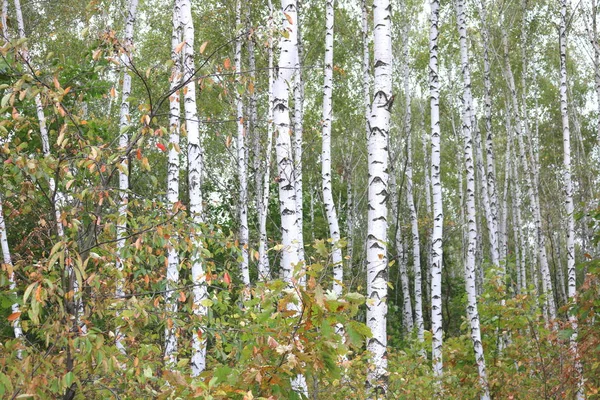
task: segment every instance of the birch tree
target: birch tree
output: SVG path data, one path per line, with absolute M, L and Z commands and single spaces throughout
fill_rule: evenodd
M 441 385 L 441 378 L 443 371 L 442 348 L 443 333 L 442 322 L 442 293 L 443 223 L 442 186 L 440 177 L 441 139 L 439 104 L 440 90 L 438 71 L 438 40 L 439 0 L 430 0 L 429 60 L 429 78 L 431 117 L 431 174 L 433 219 L 433 228 L 431 242 L 431 252 L 432 256 L 431 265 L 431 286 L 432 356 L 433 372 L 439 387 Z
M 333 46 L 334 24 L 334 0 L 326 0 L 326 30 L 325 47 L 323 96 L 322 121 L 322 151 L 321 155 L 322 171 L 322 182 L 323 198 L 329 229 L 329 234 L 332 240 L 333 290 L 339 297 L 342 293 L 343 273 L 343 268 L 342 251 L 339 245 L 340 235 L 338 219 L 332 191 L 331 174 L 331 129 L 332 119 L 333 65 Z
M 272 154 L 273 132 L 273 109 L 272 105 L 274 100 L 273 90 L 274 80 L 273 38 L 272 30 L 273 18 L 273 6 L 271 0 L 268 1 L 269 12 L 268 24 L 269 32 L 267 47 L 268 57 L 268 95 L 267 120 L 267 142 L 265 158 L 262 174 L 262 193 L 260 194 L 259 209 L 259 255 L 258 270 L 259 278 L 263 280 L 270 280 L 269 260 L 267 253 L 267 231 L 266 227 L 270 186 L 270 167 Z
M 412 240 L 413 270 L 414 276 L 414 299 L 415 323 L 417 330 L 417 337 L 420 343 L 424 341 L 424 324 L 423 319 L 422 296 L 421 261 L 420 260 L 420 240 L 417 210 L 415 204 L 414 197 L 412 152 L 411 105 L 411 99 L 409 83 L 410 73 L 408 62 L 409 51 L 408 53 L 410 29 L 407 24 L 405 35 L 405 44 L 403 66 L 405 101 L 406 105 L 404 125 L 405 129 L 406 147 L 406 194 L 410 217 Z
M 304 262 L 303 220 L 303 164 L 302 159 L 304 104 L 304 86 L 302 66 L 302 39 L 299 15 L 303 0 L 297 0 L 298 20 L 296 26 L 297 32 L 296 55 L 294 69 L 293 87 L 294 103 L 294 148 L 293 152 L 294 166 L 294 177 L 296 208 L 296 223 L 298 231 L 297 244 L 299 261 Z
M 167 200 L 169 208 L 173 211 L 176 204 L 179 200 L 179 181 L 180 163 L 179 154 L 180 132 L 180 93 L 178 89 L 181 83 L 182 75 L 182 57 L 178 47 L 182 40 L 182 33 L 180 21 L 180 0 L 174 0 L 172 23 L 173 27 L 171 42 L 171 59 L 173 63 L 170 80 L 170 92 L 174 92 L 169 99 L 169 127 L 170 128 L 167 179 Z M 179 254 L 174 242 L 168 249 L 168 261 L 166 283 L 167 283 L 165 297 L 168 316 L 165 332 L 165 356 L 168 365 L 172 368 L 176 365 L 177 360 L 176 355 L 178 344 L 176 327 L 173 319 L 178 309 L 177 298 L 173 295 L 179 282 Z M 179 239 L 175 237 L 175 242 Z
M 0 195 L 0 241 L 3 257 L 3 267 L 7 269 L 10 292 L 16 294 L 16 284 L 14 270 L 14 266 L 12 262 L 6 228 L 2 203 L 3 199 Z M 8 317 L 10 322 L 11 320 L 14 333 L 16 339 L 21 339 L 23 336 L 23 331 L 21 326 L 20 309 L 19 303 L 13 303 L 11 306 L 12 315 Z
M 191 274 L 193 289 L 193 311 L 195 318 L 192 327 L 192 349 L 191 362 L 192 376 L 197 376 L 206 368 L 206 335 L 203 327 L 207 313 L 207 308 L 203 301 L 207 298 L 206 278 L 200 252 L 202 244 L 199 232 L 203 219 L 202 192 L 201 188 L 203 164 L 203 150 L 200 140 L 200 130 L 197 112 L 195 78 L 196 72 L 194 58 L 194 27 L 190 0 L 180 0 L 180 14 L 184 45 L 183 52 L 184 111 L 188 141 L 188 181 L 190 204 L 190 214 L 193 225 L 190 235 L 192 248 L 191 260 L 192 268 Z
M 482 388 L 481 399 L 486 400 L 490 398 L 487 380 L 487 376 L 483 345 L 481 339 L 480 323 L 476 296 L 475 277 L 475 253 L 477 245 L 478 235 L 476 222 L 475 195 L 475 172 L 473 152 L 473 105 L 471 89 L 471 81 L 467 40 L 466 20 L 464 6 L 464 0 L 457 0 L 456 7 L 463 83 L 462 102 L 462 130 L 464 146 L 464 156 L 467 186 L 466 198 L 468 233 L 468 246 L 465 270 L 465 283 L 467 295 L 467 310 L 476 362 L 478 367 L 480 384 Z
M 386 394 L 387 388 L 386 376 L 387 368 L 387 361 L 386 357 L 387 337 L 386 323 L 387 319 L 387 286 L 388 280 L 387 257 L 387 235 L 388 157 L 388 141 L 390 130 L 391 109 L 394 101 L 392 90 L 391 4 L 389 0 L 374 0 L 373 7 L 374 46 L 374 77 L 373 98 L 369 119 L 370 130 L 367 143 L 368 153 L 368 177 L 367 274 L 367 325 L 371 330 L 372 336 L 367 342 L 367 349 L 371 354 L 373 368 L 369 370 L 367 378 L 368 383 L 376 397 Z
M 282 0 L 282 10 L 286 17 L 283 23 L 283 30 L 288 33 L 280 39 L 280 54 L 277 75 L 274 82 L 273 93 L 273 122 L 277 133 L 276 152 L 277 156 L 279 196 L 283 250 L 282 248 L 281 271 L 282 279 L 287 282 L 291 282 L 293 270 L 300 262 L 299 253 L 299 230 L 297 222 L 296 191 L 296 186 L 294 170 L 293 151 L 290 135 L 292 129 L 289 111 L 289 86 L 292 81 L 298 55 L 297 46 L 297 10 L 295 0 Z
M 567 74 L 567 0 L 561 0 L 559 35 L 560 61 L 560 104 L 563 138 L 563 174 L 565 198 L 566 220 L 566 246 L 568 293 L 569 301 L 575 302 L 576 290 L 575 247 L 574 212 L 573 193 L 573 187 L 571 167 L 571 149 L 567 89 L 568 85 Z M 573 330 L 570 340 L 570 345 L 575 361 L 575 369 L 578 376 L 578 389 L 576 395 L 576 399 L 585 399 L 585 393 L 582 366 L 579 360 L 579 356 L 577 339 L 578 335 L 578 325 L 577 316 L 572 309 L 569 312 L 569 321 Z
M 119 145 L 120 149 L 124 151 L 129 146 L 129 132 L 131 121 L 129 106 L 129 97 L 131 93 L 131 76 L 128 70 L 132 67 L 133 40 L 134 26 L 137 10 L 138 0 L 129 0 L 127 4 L 127 13 L 123 43 L 123 51 L 121 55 L 121 64 L 124 69 L 121 92 L 120 116 L 119 129 L 120 127 Z M 127 232 L 127 212 L 129 185 L 128 173 L 129 167 L 128 157 L 123 157 L 119 170 L 119 214 L 116 226 L 117 246 L 117 250 L 118 256 L 116 266 L 121 275 L 123 274 L 125 258 L 123 254 L 125 249 Z M 125 354 L 126 351 L 122 336 L 117 328 L 115 344 L 121 353 Z M 124 297 L 124 278 L 121 278 L 117 284 L 116 295 L 118 299 Z
M 242 281 L 246 286 L 250 286 L 249 265 L 249 256 L 248 245 L 249 239 L 248 216 L 248 207 L 247 166 L 244 121 L 244 108 L 242 96 L 239 90 L 235 90 L 237 138 L 237 156 L 239 187 L 239 243 L 242 254 L 242 259 L 240 266 Z M 235 86 L 238 87 L 242 84 L 240 79 L 242 68 L 241 62 L 243 29 L 241 23 L 241 0 L 236 0 L 236 27 L 240 27 L 235 42 L 235 55 L 234 59 L 235 69 Z

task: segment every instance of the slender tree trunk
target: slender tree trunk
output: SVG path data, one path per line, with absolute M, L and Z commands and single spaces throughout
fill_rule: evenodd
M 484 100 L 486 135 L 485 146 L 486 152 L 487 174 L 486 179 L 490 205 L 490 210 L 491 226 L 494 231 L 495 241 L 490 245 L 497 247 L 492 249 L 492 255 L 497 254 L 499 263 L 502 264 L 504 258 L 500 251 L 500 233 L 498 219 L 498 198 L 496 184 L 495 153 L 493 147 L 492 115 L 492 101 L 491 66 L 489 54 L 490 41 L 487 15 L 486 0 L 481 0 L 480 5 L 482 24 L 482 35 L 484 50 L 483 54 L 484 62 Z M 503 270 L 507 269 L 504 263 Z
M 267 233 L 266 226 L 270 189 L 270 168 L 272 152 L 273 134 L 273 109 L 272 105 L 274 101 L 273 90 L 274 78 L 273 41 L 272 34 L 269 34 L 268 43 L 268 95 L 269 107 L 267 107 L 267 145 L 262 178 L 262 188 L 261 199 L 259 203 L 259 262 L 258 269 L 259 279 L 267 281 L 271 278 L 269 266 L 269 261 L 267 253 Z M 269 26 L 273 25 L 273 6 L 270 0 L 269 1 Z
M 367 349 L 371 354 L 372 369 L 368 370 L 367 381 L 374 397 L 385 396 L 387 389 L 387 360 L 386 356 L 387 338 L 386 328 L 387 314 L 387 291 L 388 277 L 387 254 L 387 234 L 388 158 L 388 146 L 391 111 L 394 99 L 392 93 L 392 52 L 391 29 L 391 4 L 389 0 L 374 0 L 373 7 L 374 47 L 374 79 L 373 100 L 369 119 L 370 131 L 368 139 L 368 168 L 369 172 L 368 193 L 367 258 L 367 326 L 371 329 L 372 337 L 367 340 Z
M 184 109 L 188 142 L 188 186 L 190 202 L 190 215 L 193 225 L 190 235 L 192 248 L 190 258 L 192 266 L 193 302 L 194 324 L 192 335 L 191 374 L 197 377 L 206 367 L 206 340 L 204 327 L 206 323 L 207 309 L 203 302 L 207 297 L 206 278 L 201 257 L 201 250 L 202 244 L 200 236 L 200 226 L 203 222 L 203 216 L 202 193 L 201 189 L 203 168 L 203 150 L 200 140 L 200 128 L 197 113 L 195 79 L 193 79 L 196 73 L 194 58 L 194 27 L 190 0 L 179 0 L 181 5 L 180 13 L 184 44 L 183 49 L 183 80 L 186 84 L 183 90 L 184 94 Z
M 368 11 L 367 0 L 362 0 L 362 33 L 363 55 L 362 59 L 363 85 L 363 104 L 365 111 L 365 126 L 366 138 L 368 138 L 370 134 L 370 127 L 369 123 L 371 102 L 370 98 L 370 83 L 371 79 L 370 66 L 370 52 L 369 47 L 370 39 L 368 19 L 369 13 Z
M 3 210 L 3 199 L 0 195 L 0 243 L 2 251 L 4 268 L 6 268 L 8 276 L 10 292 L 16 295 L 16 282 L 14 272 L 14 266 L 12 262 L 9 246 Z M 19 339 L 23 337 L 23 331 L 21 326 L 20 311 L 19 303 L 13 303 L 11 307 L 12 314 L 16 316 L 12 323 L 15 338 Z M 18 356 L 21 357 L 20 350 Z
M 398 272 L 403 298 L 403 325 L 405 332 L 409 335 L 413 332 L 414 328 L 412 300 L 411 302 L 409 281 L 408 277 L 407 260 L 404 254 L 404 249 L 405 245 L 403 240 L 402 233 L 400 215 L 401 202 L 398 192 L 403 190 L 397 187 L 396 180 L 396 166 L 391 171 L 389 176 L 390 198 L 392 217 L 392 223 L 395 228 L 395 236 L 394 240 L 397 257 L 398 268 Z M 390 165 L 396 164 L 390 159 Z M 398 288 L 395 286 L 396 294 L 398 293 Z
M 171 41 L 171 59 L 173 63 L 170 80 L 170 91 L 175 91 L 169 99 L 170 110 L 169 117 L 169 125 L 170 129 L 167 180 L 167 203 L 172 214 L 175 206 L 179 201 L 179 183 L 180 161 L 179 149 L 180 137 L 180 93 L 177 89 L 181 83 L 182 73 L 182 57 L 177 47 L 182 40 L 182 33 L 179 14 L 180 10 L 179 0 L 175 0 L 172 19 L 173 29 Z M 166 280 L 165 302 L 168 316 L 165 331 L 165 357 L 167 364 L 167 368 L 172 369 L 176 367 L 178 342 L 174 320 L 178 309 L 178 301 L 175 291 L 179 282 L 179 255 L 176 244 L 181 239 L 175 236 L 173 242 L 168 250 L 168 262 Z
M 575 243 L 573 188 L 571 172 L 571 152 L 567 89 L 568 84 L 567 75 L 567 24 L 566 20 L 567 14 L 567 0 L 561 0 L 561 20 L 559 30 L 560 64 L 560 104 L 562 121 L 564 157 L 564 173 L 566 220 L 566 244 L 568 295 L 570 301 L 574 302 L 576 294 Z M 573 332 L 570 338 L 570 344 L 571 350 L 575 359 L 575 369 L 578 376 L 578 389 L 576 395 L 577 399 L 585 399 L 582 366 L 579 360 L 577 337 L 578 335 L 578 325 L 577 316 L 571 308 L 569 311 L 569 319 Z
M 331 130 L 332 118 L 333 66 L 334 16 L 334 0 L 326 0 L 326 29 L 325 46 L 323 99 L 322 118 L 322 151 L 321 155 L 322 169 L 322 182 L 323 198 L 329 230 L 329 234 L 332 240 L 333 286 L 334 293 L 339 296 L 342 294 L 343 282 L 343 266 L 342 251 L 339 245 L 340 235 L 338 219 L 336 209 L 333 198 L 333 193 L 331 178 Z
M 245 286 L 250 286 L 249 265 L 249 255 L 248 246 L 249 242 L 248 211 L 247 161 L 246 154 L 247 150 L 245 140 L 246 133 L 244 127 L 244 108 L 242 96 L 238 90 L 236 90 L 236 109 L 237 115 L 236 119 L 237 131 L 237 155 L 239 190 L 239 243 L 242 254 L 242 259 L 240 266 L 242 281 Z M 241 28 L 241 13 L 242 11 L 241 0 L 236 0 L 236 27 L 240 27 L 235 43 L 235 55 L 234 59 L 235 69 L 235 83 L 238 87 L 241 83 L 240 79 L 242 68 L 241 62 L 242 50 L 243 28 Z
M 349 153 L 345 162 L 345 169 L 346 191 L 347 196 L 346 213 L 346 226 L 347 256 L 346 254 L 347 263 L 346 270 L 350 271 L 353 264 L 354 236 L 354 224 L 355 219 L 354 212 L 354 196 L 352 180 L 353 179 L 352 168 L 352 159 Z
M 486 400 L 490 398 L 488 385 L 484 352 L 482 345 L 475 284 L 475 254 L 478 237 L 476 222 L 475 197 L 475 171 L 473 157 L 473 128 L 472 123 L 473 117 L 470 70 L 467 43 L 467 35 L 464 4 L 464 0 L 457 0 L 457 19 L 461 59 L 461 66 L 463 78 L 463 97 L 462 130 L 463 134 L 467 187 L 467 194 L 466 198 L 468 227 L 468 243 L 467 262 L 465 270 L 465 283 L 467 294 L 467 308 L 471 331 L 471 337 L 479 372 L 480 384 L 482 388 L 481 399 Z
M 119 149 L 124 150 L 129 146 L 129 129 L 131 125 L 131 119 L 129 105 L 129 97 L 131 93 L 131 76 L 128 71 L 132 64 L 133 42 L 134 25 L 135 21 L 138 2 L 137 0 L 129 0 L 127 4 L 127 14 L 121 59 L 121 65 L 123 69 L 123 78 L 121 98 L 119 128 L 120 126 Z M 125 258 L 124 253 L 126 244 L 127 228 L 127 215 L 129 184 L 128 174 L 129 166 L 129 160 L 124 156 L 119 169 L 119 200 L 118 217 L 116 226 L 117 246 L 117 255 L 116 267 L 120 274 L 123 275 Z M 121 353 L 125 354 L 126 350 L 123 341 L 123 337 L 120 333 L 118 327 L 115 333 L 116 339 L 116 346 Z M 117 298 L 121 298 L 125 295 L 123 289 L 125 281 L 122 276 L 117 283 L 116 294 Z
M 294 73 L 294 136 L 294 167 L 295 187 L 296 209 L 296 223 L 298 231 L 298 256 L 300 262 L 304 262 L 303 220 L 303 168 L 302 157 L 304 105 L 304 87 L 302 65 L 302 55 L 303 51 L 300 21 L 298 18 L 296 29 L 297 29 L 297 56 L 295 60 Z M 297 0 L 298 14 L 299 16 L 303 0 Z M 302 283 L 305 278 L 301 278 Z
M 442 188 L 440 176 L 441 133 L 440 128 L 439 103 L 440 87 L 438 73 L 438 38 L 439 0 L 430 0 L 430 6 L 429 59 L 429 76 L 431 119 L 431 174 L 433 217 L 433 228 L 431 242 L 431 252 L 432 256 L 431 267 L 431 293 L 432 345 L 432 360 L 438 395 L 441 388 L 441 379 L 443 371 L 442 352 L 442 338 L 443 334 L 442 319 L 442 267 L 443 249 L 442 245 L 443 235 L 443 219 Z
M 406 192 L 411 224 L 413 264 L 414 277 L 415 319 L 415 323 L 417 330 L 417 337 L 420 343 L 424 341 L 424 326 L 423 317 L 422 294 L 421 264 L 420 259 L 420 240 L 417 210 L 415 206 L 414 196 L 413 178 L 412 159 L 411 98 L 409 84 L 408 46 L 409 28 L 405 35 L 405 46 L 403 66 L 405 101 L 406 105 L 404 125 L 407 150 L 406 177 Z

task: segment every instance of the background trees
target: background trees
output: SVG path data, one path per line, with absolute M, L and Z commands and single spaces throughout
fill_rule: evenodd
M 386 392 L 394 398 L 430 398 L 437 393 L 452 398 L 531 396 L 594 396 L 598 389 L 598 169 L 600 153 L 598 131 L 596 3 L 461 2 L 458 16 L 454 3 L 366 2 L 362 10 L 346 2 L 265 3 L 257 0 L 212 2 L 141 0 L 132 14 L 133 1 L 58 2 L 3 2 L 0 72 L 1 233 L 2 262 L 0 393 L 8 398 L 31 394 L 42 398 L 171 397 L 255 398 L 260 397 L 366 398 Z M 294 388 L 298 375 L 306 379 L 306 386 Z

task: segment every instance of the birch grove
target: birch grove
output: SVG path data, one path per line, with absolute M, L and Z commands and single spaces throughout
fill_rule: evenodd
M 440 2 L 392 4 L 389 0 L 346 2 L 259 1 L 128 0 L 123 3 L 3 0 L 0 18 L 0 281 L 1 397 L 77 398 L 350 399 L 416 398 L 420 399 L 593 398 L 600 389 L 597 300 L 600 295 L 598 186 L 600 170 L 597 17 L 598 2 Z

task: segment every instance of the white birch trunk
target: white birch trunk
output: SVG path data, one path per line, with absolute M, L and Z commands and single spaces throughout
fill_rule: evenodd
M 342 295 L 343 279 L 343 268 L 342 251 L 339 245 L 340 236 L 339 225 L 336 209 L 333 198 L 331 176 L 331 141 L 332 119 L 333 63 L 334 7 L 334 0 L 326 0 L 326 33 L 325 44 L 323 100 L 322 117 L 322 151 L 321 155 L 322 169 L 322 182 L 323 198 L 329 230 L 329 235 L 332 241 L 333 288 L 334 293 L 338 296 Z
M 172 22 L 173 28 L 171 42 L 171 59 L 173 63 L 170 80 L 170 90 L 175 92 L 170 96 L 169 101 L 170 110 L 169 115 L 169 130 L 170 128 L 167 179 L 167 203 L 171 213 L 179 199 L 179 179 L 180 161 L 179 157 L 180 129 L 180 93 L 177 89 L 181 83 L 182 73 L 182 60 L 181 53 L 176 50 L 177 46 L 181 43 L 182 35 L 180 20 L 180 7 L 179 0 L 174 1 Z M 167 321 L 165 329 L 165 356 L 167 368 L 172 369 L 176 367 L 178 342 L 176 327 L 174 321 L 178 308 L 178 301 L 175 291 L 179 282 L 179 254 L 176 248 L 176 243 L 181 239 L 175 236 L 171 245 L 168 250 L 168 264 L 167 268 L 165 300 L 167 313 Z
M 570 133 L 568 109 L 567 87 L 568 83 L 567 78 L 567 24 L 566 20 L 567 8 L 567 0 L 561 0 L 561 20 L 559 30 L 560 64 L 560 104 L 562 121 L 564 158 L 564 167 L 565 202 L 567 225 L 566 234 L 567 282 L 568 296 L 570 301 L 575 302 L 576 290 L 575 249 L 575 242 L 573 190 L 573 186 L 571 174 L 571 154 Z M 578 389 L 576 395 L 576 399 L 585 399 L 585 393 L 582 370 L 582 366 L 579 359 L 577 339 L 578 335 L 578 325 L 577 316 L 572 309 L 569 312 L 569 319 L 573 332 L 570 338 L 570 344 L 571 350 L 575 359 L 575 369 L 578 376 Z
M 247 166 L 244 121 L 243 102 L 242 96 L 239 90 L 235 89 L 235 96 L 237 119 L 236 123 L 237 129 L 237 156 L 239 187 L 239 244 L 242 254 L 242 259 L 240 266 L 242 281 L 245 286 L 250 286 L 249 265 L 249 252 L 248 247 L 249 243 L 248 212 L 248 199 Z M 241 60 L 243 28 L 241 28 L 241 0 L 236 0 L 236 27 L 240 27 L 235 43 L 235 55 L 234 59 L 235 69 L 235 84 L 236 88 L 240 85 L 240 76 L 242 69 Z
M 14 272 L 14 266 L 11 257 L 3 211 L 3 199 L 0 195 L 0 241 L 3 257 L 3 267 L 7 269 L 9 284 L 9 288 L 10 292 L 16 294 L 16 282 Z M 14 334 L 16 339 L 23 337 L 23 331 L 21 325 L 20 315 L 18 315 L 12 324 Z M 20 308 L 18 303 L 14 303 L 11 307 L 12 314 L 20 313 Z M 18 356 L 21 357 L 20 350 Z
M 302 39 L 300 27 L 300 21 L 299 18 L 296 25 L 297 33 L 297 55 L 295 61 L 294 88 L 293 92 L 294 96 L 294 168 L 295 186 L 296 208 L 296 223 L 298 231 L 298 256 L 300 262 L 304 262 L 303 221 L 303 186 L 302 155 L 303 133 L 304 103 L 304 83 L 302 78 L 303 74 L 301 62 L 302 52 Z M 303 0 L 297 0 L 297 10 L 299 15 L 300 10 Z M 301 277 L 301 283 L 305 279 Z
M 302 277 L 299 282 L 294 282 L 295 270 L 301 263 L 299 250 L 300 242 L 300 231 L 298 225 L 298 209 L 296 203 L 296 186 L 293 146 L 291 140 L 292 129 L 289 111 L 289 87 L 292 82 L 294 72 L 297 66 L 298 50 L 297 42 L 298 24 L 298 17 L 296 0 L 281 0 L 282 11 L 286 17 L 283 22 L 283 29 L 289 33 L 281 38 L 278 70 L 273 89 L 273 118 L 277 136 L 276 149 L 278 172 L 279 198 L 281 219 L 282 239 L 281 275 L 283 280 L 292 286 L 296 283 L 302 284 Z M 297 375 L 292 381 L 293 390 L 307 396 L 307 384 L 303 375 Z
M 274 83 L 273 94 L 273 118 L 277 136 L 276 148 L 278 172 L 279 196 L 283 247 L 282 251 L 281 272 L 282 279 L 287 282 L 292 282 L 293 270 L 299 263 L 298 246 L 299 230 L 297 224 L 296 192 L 294 172 L 293 149 L 290 137 L 291 133 L 291 125 L 289 111 L 289 86 L 292 81 L 297 55 L 297 16 L 295 0 L 282 0 L 282 11 L 287 14 L 293 23 L 286 18 L 282 28 L 288 31 L 288 37 L 282 37 L 280 45 L 280 55 L 277 76 Z
M 403 298 L 403 326 L 407 334 L 410 335 L 414 329 L 413 310 L 409 283 L 407 263 L 404 249 L 405 245 L 403 241 L 400 216 L 399 212 L 401 205 L 398 194 L 398 190 L 396 182 L 396 168 L 395 166 L 389 176 L 390 198 L 392 216 L 392 223 L 395 228 L 395 236 L 394 240 L 397 256 L 398 270 Z M 396 294 L 399 289 L 396 286 Z
M 135 23 L 138 0 L 129 0 L 127 4 L 127 13 L 121 60 L 121 65 L 123 69 L 123 78 L 120 111 L 120 119 L 119 126 L 120 130 L 119 145 L 120 150 L 125 151 L 129 144 L 129 129 L 131 125 L 131 118 L 129 108 L 129 97 L 131 93 L 131 76 L 128 71 L 132 64 L 134 21 Z M 128 158 L 124 156 L 119 169 L 119 199 L 118 214 L 116 226 L 117 250 L 117 255 L 116 268 L 119 272 L 120 277 L 117 283 L 116 294 L 116 298 L 123 298 L 124 294 L 123 288 L 125 282 L 122 276 L 124 268 L 124 260 L 123 253 L 125 249 L 127 232 L 127 210 L 129 186 L 128 172 L 129 168 L 128 163 Z M 115 333 L 115 343 L 120 352 L 125 354 L 126 350 L 123 342 L 123 338 L 118 327 Z
M 391 29 L 391 4 L 389 0 L 374 0 L 373 7 L 374 47 L 374 77 L 373 100 L 369 119 L 370 131 L 368 139 L 368 203 L 367 244 L 367 326 L 371 329 L 372 337 L 367 340 L 367 349 L 371 354 L 372 369 L 368 371 L 367 380 L 376 399 L 387 392 L 387 359 L 386 355 L 387 339 L 386 327 L 387 315 L 387 290 L 388 278 L 387 255 L 387 242 L 388 150 L 391 110 L 394 100 L 392 92 L 392 52 Z
M 473 128 L 472 123 L 473 117 L 470 70 L 467 43 L 467 35 L 464 4 L 464 0 L 457 0 L 457 19 L 463 80 L 463 97 L 462 128 L 464 144 L 464 156 L 467 186 L 466 198 L 468 231 L 468 244 L 467 261 L 465 269 L 465 283 L 467 294 L 467 309 L 475 357 L 479 373 L 479 378 L 482 391 L 480 396 L 481 400 L 486 400 L 490 398 L 488 385 L 484 352 L 482 344 L 475 285 L 475 253 L 477 245 L 478 235 L 476 223 L 475 196 L 475 172 L 473 156 Z
M 188 180 L 190 203 L 190 215 L 194 226 L 190 233 L 192 246 L 191 259 L 192 268 L 193 300 L 194 325 L 192 335 L 191 374 L 197 377 L 206 367 L 206 340 L 204 327 L 207 308 L 202 303 L 207 297 L 206 279 L 201 257 L 200 225 L 203 221 L 202 193 L 201 189 L 203 165 L 203 150 L 200 140 L 200 129 L 197 113 L 195 80 L 194 43 L 194 27 L 190 0 L 181 0 L 180 16 L 183 33 L 183 40 L 185 44 L 183 48 L 183 82 L 187 82 L 184 88 L 184 108 L 188 141 Z
M 499 213 L 498 208 L 498 198 L 496 184 L 495 155 L 493 147 L 492 117 L 491 74 L 491 65 L 489 55 L 489 41 L 490 43 L 487 15 L 486 0 L 481 0 L 480 5 L 482 24 L 482 35 L 484 51 L 483 53 L 484 63 L 484 92 L 486 136 L 485 144 L 486 154 L 487 173 L 486 178 L 490 209 L 491 226 L 493 230 L 493 235 L 496 239 L 491 243 L 492 249 L 492 258 L 497 255 L 499 264 L 502 264 L 502 269 L 505 273 L 506 266 L 503 262 L 504 257 L 500 250 L 501 239 L 498 218 Z M 492 234 L 489 239 L 492 240 Z
M 408 45 L 408 40 L 410 29 L 407 29 L 404 46 L 405 46 L 403 66 L 405 101 L 406 107 L 404 125 L 407 150 L 406 175 L 406 192 L 411 224 L 412 246 L 414 281 L 414 300 L 415 323 L 417 330 L 417 337 L 419 342 L 424 342 L 424 328 L 422 298 L 422 284 L 421 273 L 420 250 L 420 241 L 417 210 L 415 206 L 414 195 L 413 179 L 412 158 L 411 99 L 409 84 Z
M 440 126 L 439 105 L 440 87 L 438 73 L 438 38 L 439 0 L 430 0 L 429 63 L 429 76 L 431 119 L 431 174 L 433 217 L 433 228 L 431 242 L 431 292 L 432 344 L 432 357 L 433 371 L 437 386 L 436 391 L 441 390 L 441 377 L 443 372 L 442 347 L 443 334 L 442 321 L 442 266 L 443 250 L 442 246 L 443 228 L 442 186 L 440 176 L 441 135 Z
M 370 134 L 370 129 L 369 120 L 371 103 L 370 96 L 370 82 L 371 78 L 370 67 L 370 53 L 369 46 L 370 40 L 368 18 L 368 11 L 367 0 L 362 0 L 361 4 L 362 6 L 362 33 L 363 55 L 362 59 L 363 87 L 363 105 L 365 112 L 365 128 L 366 138 L 368 138 Z
M 266 227 L 270 189 L 270 167 L 272 154 L 273 132 L 273 109 L 272 105 L 274 100 L 273 92 L 274 78 L 273 39 L 271 34 L 269 34 L 268 43 L 268 93 L 267 122 L 267 145 L 263 173 L 263 177 L 261 199 L 259 206 L 259 255 L 258 270 L 259 280 L 268 281 L 271 277 L 267 252 L 267 231 Z M 272 29 L 273 19 L 273 7 L 271 1 L 269 0 L 268 4 L 269 8 L 269 25 Z

